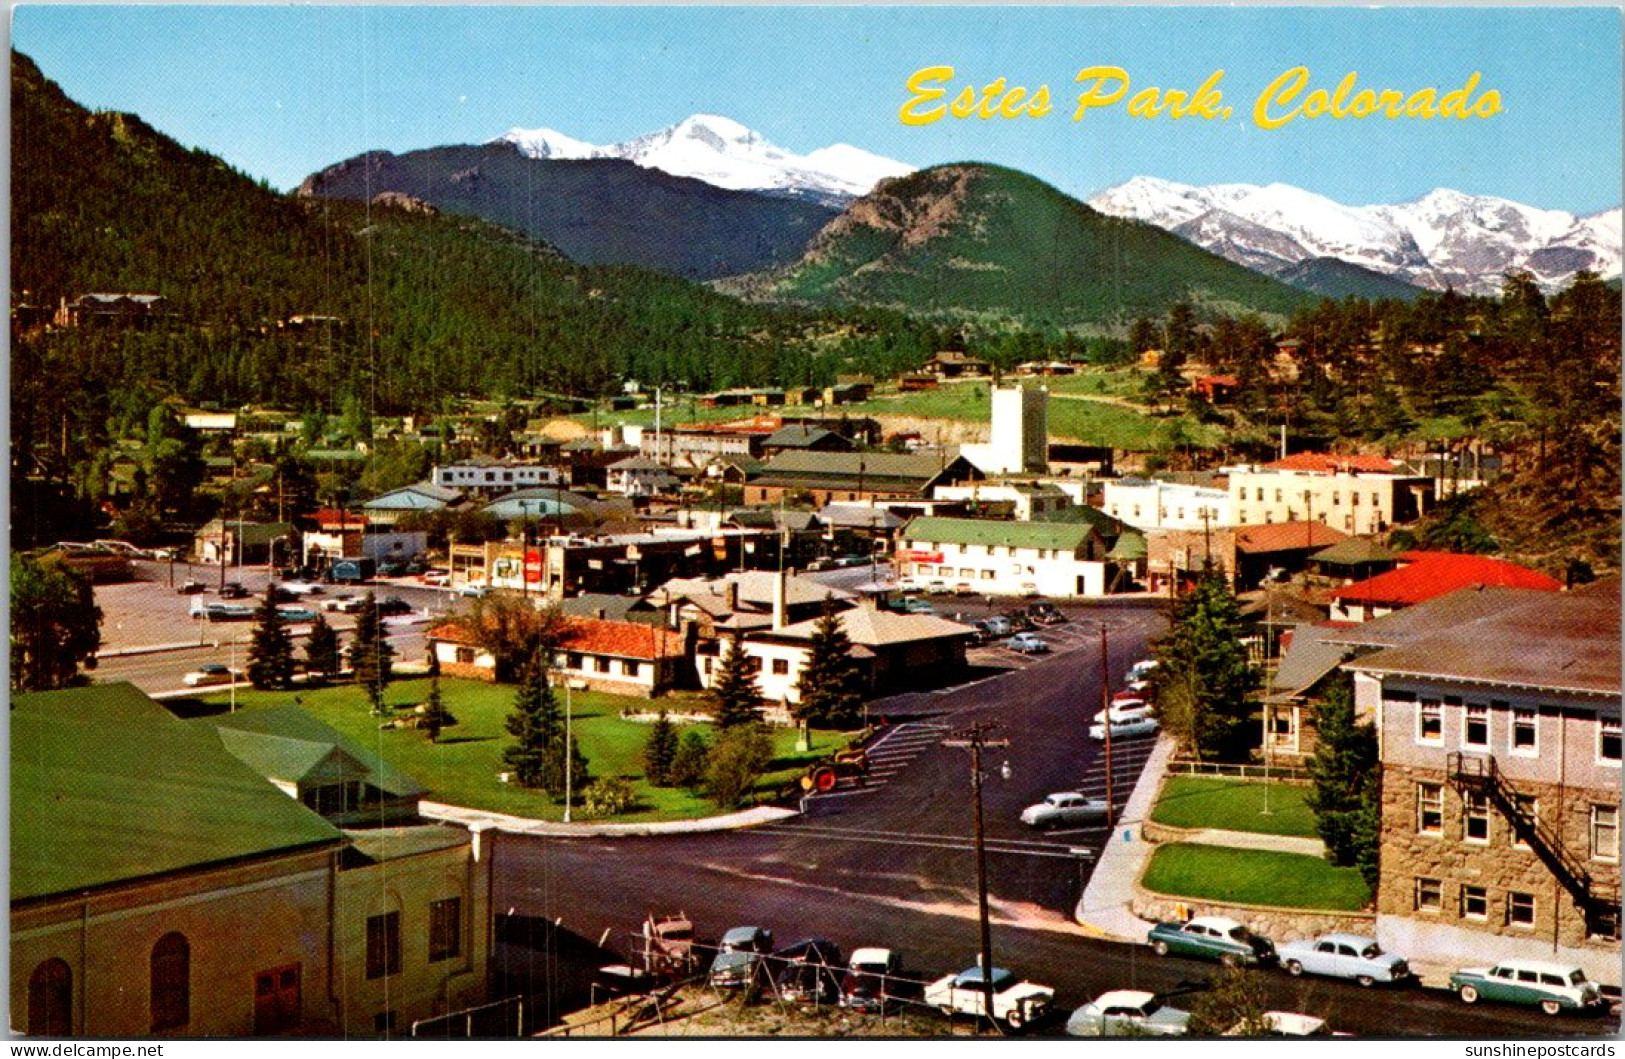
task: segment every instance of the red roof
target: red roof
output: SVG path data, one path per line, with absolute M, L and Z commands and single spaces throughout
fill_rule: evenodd
M 1395 473 L 1396 463 L 1385 458 L 1359 455 L 1339 455 L 1319 453 L 1300 453 L 1263 465 L 1265 469 L 1299 471 L 1331 474 L 1352 472 L 1371 473 Z
M 1322 522 L 1293 522 L 1262 524 L 1238 527 L 1234 531 L 1237 550 L 1251 554 L 1313 549 L 1329 546 L 1345 539 L 1347 535 Z
M 683 656 L 683 637 L 675 632 L 636 622 L 621 622 L 596 619 L 573 619 L 562 645 L 569 652 L 649 660 Z
M 337 528 L 364 528 L 369 520 L 363 514 L 351 512 L 344 512 L 338 509 L 322 508 L 316 511 L 314 518 L 322 529 Z
M 571 652 L 648 660 L 683 656 L 683 637 L 675 632 L 639 623 L 589 619 L 571 619 L 560 647 Z M 478 643 L 475 633 L 464 625 L 449 622 L 431 628 L 427 634 L 429 639 L 446 642 L 473 645 Z
M 1467 587 L 1480 586 L 1523 588 L 1555 592 L 1561 590 L 1562 582 L 1523 566 L 1486 556 L 1412 550 L 1400 556 L 1407 565 L 1336 591 L 1332 598 L 1347 602 L 1399 606 L 1414 605 Z

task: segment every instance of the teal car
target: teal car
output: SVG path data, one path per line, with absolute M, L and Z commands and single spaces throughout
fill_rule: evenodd
M 1603 1003 L 1599 985 L 1587 980 L 1583 970 L 1576 966 L 1533 960 L 1506 960 L 1487 968 L 1464 968 L 1452 974 L 1448 987 L 1465 1003 L 1475 1003 L 1480 1000 L 1537 1006 L 1547 1015 L 1556 1016 L 1562 1012 L 1595 1009 Z
M 1149 931 L 1148 943 L 1158 956 L 1176 954 L 1216 960 L 1228 964 L 1249 966 L 1275 962 L 1276 954 L 1273 943 L 1268 939 L 1254 934 L 1238 921 L 1223 916 L 1198 916 L 1183 923 L 1160 922 Z

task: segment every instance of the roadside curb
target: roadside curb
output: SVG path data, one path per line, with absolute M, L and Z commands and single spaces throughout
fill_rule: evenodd
M 99 650 L 95 657 L 99 660 L 120 657 L 126 657 L 170 652 L 188 649 L 214 647 L 213 641 L 187 641 L 181 642 L 111 649 L 103 651 Z
M 663 834 L 702 833 L 741 829 L 775 822 L 800 815 L 796 810 L 764 806 L 736 813 L 693 820 L 614 824 L 564 824 L 421 800 L 418 813 L 425 818 L 464 825 L 481 824 L 509 833 L 561 838 L 650 836 Z

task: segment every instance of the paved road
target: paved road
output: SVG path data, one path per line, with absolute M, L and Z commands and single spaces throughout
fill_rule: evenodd
M 682 837 L 562 840 L 504 836 L 495 856 L 495 908 L 563 920 L 565 927 L 594 940 L 608 931 L 610 946 L 630 951 L 629 933 L 648 911 L 687 910 L 704 937 L 747 922 L 770 927 L 783 942 L 807 935 L 830 936 L 847 949 L 885 944 L 903 951 L 907 966 L 923 975 L 958 970 L 974 962 L 977 935 L 968 753 L 940 744 L 943 736 L 973 721 L 997 721 L 1011 744 L 992 753 L 985 793 L 995 960 L 1028 977 L 1056 986 L 1061 1017 L 1043 1029 L 1057 1033 L 1065 1012 L 1109 988 L 1168 990 L 1211 974 L 1212 965 L 1177 958 L 1158 960 L 1145 947 L 1090 940 L 1069 918 L 1089 866 L 1069 851 L 1099 845 L 1103 830 L 1034 834 L 1018 823 L 1019 809 L 1055 789 L 1105 790 L 1102 748 L 1086 738 L 1084 718 L 1099 708 L 1098 653 L 1085 647 L 1024 664 L 1007 674 L 973 686 L 889 700 L 894 732 L 877 748 L 877 774 L 870 786 L 815 799 L 807 817 L 746 831 Z M 1296 980 L 1270 972 L 1265 977 L 1272 1007 L 1319 1013 L 1340 1029 L 1371 1035 L 1524 1037 L 1612 1032 L 1602 1019 L 1552 1019 L 1514 1009 L 1464 1006 L 1441 992 L 1372 993 L 1324 980 Z M 1113 681 L 1137 658 L 1159 619 L 1150 609 L 1100 608 L 1089 612 L 1111 624 Z M 1114 747 L 1114 798 L 1122 803 L 1150 747 L 1125 741 Z M 1011 776 L 1001 780 L 995 770 L 1007 760 Z

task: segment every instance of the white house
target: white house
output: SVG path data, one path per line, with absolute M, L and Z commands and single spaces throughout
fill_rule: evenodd
M 567 473 L 555 467 L 535 463 L 476 457 L 457 463 L 434 467 L 430 481 L 444 488 L 488 495 L 509 493 L 522 488 L 541 487 L 563 487 L 569 484 Z
M 664 467 L 640 455 L 626 458 L 607 467 L 607 490 L 631 497 L 644 497 L 657 495 L 675 490 L 680 480 Z
M 1151 479 L 1125 477 L 1102 480 L 1102 507 L 1107 513 L 1140 530 L 1196 530 L 1234 526 L 1232 517 L 1234 506 L 1226 490 Z
M 1106 594 L 1113 542 L 1095 525 L 1088 522 L 1004 522 L 954 518 L 926 517 L 913 520 L 902 532 L 895 560 L 899 575 L 917 584 L 939 581 L 955 587 L 966 585 L 977 594 L 993 595 L 1098 596 Z

